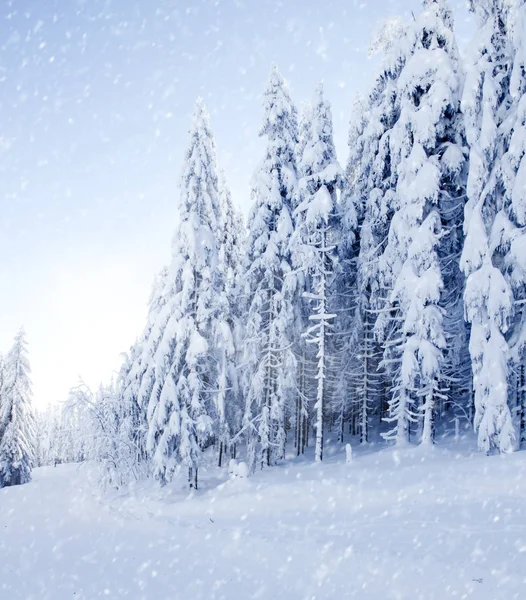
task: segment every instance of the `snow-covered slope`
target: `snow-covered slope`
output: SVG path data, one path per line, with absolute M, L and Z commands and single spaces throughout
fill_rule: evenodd
M 248 479 L 226 480 L 226 470 L 210 469 L 203 477 L 204 489 L 191 498 L 176 484 L 161 490 L 152 484 L 125 494 L 101 498 L 90 483 L 88 469 L 74 465 L 36 469 L 31 484 L 0 490 L 0 596 L 1 600 L 30 599 L 186 599 L 327 599 L 331 598 L 416 599 L 474 598 L 478 600 L 524 598 L 526 587 L 526 453 L 487 458 L 464 447 L 426 451 L 418 449 L 355 452 L 354 463 L 346 465 L 343 447 L 321 465 L 305 462 L 291 463 L 256 474 Z

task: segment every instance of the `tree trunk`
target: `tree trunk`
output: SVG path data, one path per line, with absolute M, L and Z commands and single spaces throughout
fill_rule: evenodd
M 421 443 L 425 445 L 430 445 L 434 444 L 434 400 L 433 385 L 431 385 L 431 389 L 426 396 L 424 408 L 423 428 L 422 430 Z
M 369 345 L 369 314 L 366 309 L 364 316 L 364 373 L 362 407 L 361 415 L 360 438 L 360 444 L 367 444 L 369 436 L 368 427 L 368 414 L 369 392 L 369 354 L 370 350 Z
M 219 452 L 218 465 L 221 469 L 222 465 L 223 449 L 223 442 L 221 441 L 219 445 Z
M 409 424 L 406 413 L 406 409 L 408 401 L 407 394 L 407 390 L 403 387 L 401 387 L 399 400 L 397 421 L 396 444 L 399 445 L 403 445 L 410 441 L 410 433 Z
M 197 490 L 198 488 L 198 471 L 197 467 L 193 468 L 194 467 L 189 467 L 188 474 L 189 484 L 189 488 Z

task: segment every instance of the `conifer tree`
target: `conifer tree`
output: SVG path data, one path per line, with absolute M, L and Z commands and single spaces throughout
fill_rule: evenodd
M 170 289 L 169 268 L 163 267 L 155 277 L 152 286 L 148 303 L 148 313 L 146 325 L 136 347 L 131 353 L 133 357 L 131 367 L 122 382 L 122 391 L 132 403 L 136 402 L 146 414 L 147 409 L 156 379 L 156 367 L 155 356 L 170 314 L 170 307 L 167 302 Z
M 123 416 L 121 435 L 126 436 L 133 454 L 130 459 L 134 466 L 134 472 L 147 474 L 150 467 L 147 446 L 148 423 L 147 418 L 147 409 L 155 381 L 156 366 L 155 355 L 169 316 L 166 300 L 167 291 L 165 287 L 168 279 L 168 268 L 163 268 L 156 276 L 153 283 L 148 303 L 148 313 L 146 325 L 141 336 L 123 357 L 123 361 L 119 372 L 117 383 L 120 406 L 120 411 Z
M 216 434 L 220 347 L 225 341 L 217 336 L 223 324 L 221 277 L 219 267 L 220 227 L 218 182 L 215 143 L 209 124 L 208 115 L 201 100 L 196 103 L 188 148 L 183 169 L 179 207 L 179 222 L 173 242 L 173 255 L 166 283 L 166 303 L 168 318 L 155 354 L 155 367 L 154 380 L 148 406 L 148 429 L 147 447 L 153 458 L 154 475 L 163 483 L 171 480 L 177 466 L 181 464 L 187 468 L 190 487 L 196 488 L 198 483 L 198 469 L 202 450 L 210 444 Z
M 222 280 L 222 288 L 221 308 L 223 315 L 218 322 L 218 336 L 220 340 L 219 385 L 217 399 L 219 442 L 219 466 L 222 466 L 227 450 L 230 451 L 231 458 L 235 458 L 235 448 L 231 446 L 230 440 L 241 429 L 243 409 L 241 402 L 239 375 L 237 367 L 240 358 L 242 343 L 242 319 L 245 311 L 244 300 L 241 293 L 242 285 L 241 279 L 245 245 L 245 230 L 242 216 L 234 206 L 224 173 L 221 173 L 219 181 L 220 209 L 220 231 L 219 264 Z
M 367 98 L 357 100 L 349 137 L 349 157 L 346 172 L 347 185 L 344 191 L 343 206 L 347 235 L 343 235 L 340 255 L 347 288 L 344 293 L 349 297 L 347 314 L 352 315 L 345 330 L 350 332 L 346 340 L 347 367 L 344 371 L 350 371 L 351 422 L 353 434 L 357 421 L 361 442 L 365 443 L 369 437 L 370 417 L 376 410 L 380 416 L 384 417 L 387 392 L 396 361 L 391 355 L 391 338 L 395 337 L 398 326 L 396 308 L 390 308 L 387 302 L 388 286 L 382 277 L 380 260 L 385 250 L 390 222 L 393 214 L 397 172 L 393 161 L 391 138 L 400 114 L 400 103 L 398 99 L 398 79 L 406 60 L 403 43 L 406 27 L 397 18 L 385 22 L 378 31 L 371 45 L 371 52 L 383 53 L 383 60 L 372 89 Z
M 331 293 L 336 271 L 338 234 L 338 193 L 342 186 L 343 173 L 337 161 L 333 140 L 332 117 L 329 104 L 323 98 L 323 88 L 320 83 L 316 90 L 310 117 L 310 124 L 305 129 L 301 159 L 299 167 L 302 176 L 299 182 L 299 204 L 295 212 L 296 220 L 295 232 L 292 239 L 294 268 L 303 270 L 307 283 L 304 295 L 310 302 L 309 326 L 304 334 L 308 343 L 316 347 L 316 401 L 314 405 L 316 416 L 316 440 L 315 455 L 316 461 L 321 461 L 323 457 L 325 415 L 329 407 L 329 387 L 327 381 L 331 336 L 335 314 L 331 313 Z
M 341 410 L 340 439 L 343 443 L 343 419 L 346 411 L 351 425 L 351 431 L 355 434 L 356 412 L 358 412 L 358 425 L 361 444 L 369 440 L 370 417 L 373 412 L 380 409 L 381 374 L 379 368 L 381 349 L 374 335 L 375 309 L 381 305 L 378 271 L 378 259 L 388 224 L 379 211 L 378 199 L 382 196 L 383 178 L 388 171 L 383 164 L 381 174 L 374 173 L 373 163 L 378 153 L 383 135 L 388 135 L 387 124 L 384 119 L 383 95 L 376 90 L 378 85 L 384 86 L 383 79 L 378 81 L 368 100 L 359 96 L 355 103 L 348 140 L 349 154 L 346 170 L 346 183 L 342 197 L 342 234 L 339 252 L 340 260 L 340 279 L 339 292 L 342 311 L 338 319 L 341 331 L 338 337 L 341 341 L 343 363 L 340 367 L 340 378 L 343 389 L 340 394 L 343 399 Z
M 465 90 L 462 102 L 467 138 L 470 147 L 468 179 L 464 226 L 466 236 L 461 262 L 462 268 L 466 276 L 465 305 L 466 316 L 471 324 L 470 351 L 472 362 L 475 410 L 474 425 L 478 433 L 478 448 L 488 453 L 493 451 L 508 452 L 514 448 L 515 434 L 509 407 L 509 373 L 510 351 L 508 340 L 510 323 L 513 317 L 513 291 L 502 271 L 503 260 L 507 259 L 501 232 L 507 228 L 506 202 L 501 176 L 502 160 L 508 141 L 506 117 L 510 102 L 509 91 L 512 68 L 509 13 L 507 3 L 502 0 L 471 0 L 470 7 L 477 17 L 478 27 L 468 60 Z
M 423 417 L 422 443 L 433 443 L 436 407 L 441 396 L 446 343 L 443 306 L 444 276 L 439 249 L 442 239 L 447 235 L 441 213 L 442 206 L 457 205 L 462 201 L 463 184 L 457 180 L 462 174 L 464 159 L 459 116 L 459 106 L 462 81 L 450 10 L 445 0 L 423 0 L 424 10 L 408 28 L 403 39 L 405 56 L 397 87 L 401 113 L 391 133 L 391 149 L 397 173 L 392 217 L 387 246 L 382 257 L 382 271 L 390 291 L 389 302 L 397 310 L 399 323 L 396 338 L 392 340 L 391 350 L 400 361 L 397 367 L 388 421 L 394 424 L 385 437 L 401 443 L 408 440 L 410 424 Z
M 514 312 L 509 339 L 515 379 L 514 384 L 515 406 L 519 416 L 519 440 L 521 444 L 526 442 L 526 260 L 526 77 L 526 3 L 522 0 L 515 0 L 510 8 L 511 12 L 510 22 L 513 26 L 509 34 L 509 41 L 513 50 L 513 63 L 510 78 L 510 98 L 511 102 L 510 115 L 511 126 L 507 148 L 502 160 L 502 175 L 505 197 L 504 206 L 499 216 L 501 227 L 499 237 L 505 253 L 504 264 L 506 276 L 514 296 Z
M 290 426 L 294 433 L 294 444 L 297 455 L 303 454 L 308 443 L 308 436 L 310 424 L 310 412 L 309 399 L 312 393 L 314 380 L 315 361 L 312 345 L 307 345 L 305 337 L 302 333 L 308 328 L 310 311 L 309 302 L 305 297 L 308 283 L 303 266 L 296 265 L 294 271 L 297 286 L 294 304 L 294 319 L 295 325 L 293 339 L 293 346 L 297 364 L 295 406 L 290 416 Z M 297 173 L 299 178 L 303 177 L 302 167 L 303 153 L 310 138 L 310 130 L 312 118 L 312 106 L 310 102 L 303 102 L 301 106 L 298 128 L 298 142 L 296 146 L 296 155 Z M 298 231 L 302 216 L 294 213 L 299 201 L 299 189 L 294 199 L 293 220 L 294 232 Z M 291 257 L 294 262 L 295 247 L 301 238 L 294 233 L 291 237 Z
M 27 355 L 25 333 L 22 328 L 16 336 L 14 343 L 5 360 L 5 372 L 0 399 L 0 487 L 23 484 L 31 481 L 31 474 L 34 462 L 35 442 L 35 426 L 31 403 L 32 396 L 29 361 Z
M 245 407 L 243 427 L 248 439 L 249 461 L 251 467 L 275 464 L 285 453 L 287 407 L 295 389 L 296 360 L 292 348 L 295 319 L 293 301 L 296 296 L 297 282 L 292 272 L 290 252 L 290 237 L 293 231 L 292 214 L 297 186 L 296 146 L 298 141 L 298 131 L 296 109 L 292 102 L 286 85 L 278 70 L 274 66 L 264 97 L 264 121 L 259 135 L 267 137 L 265 155 L 254 177 L 252 191 L 252 206 L 248 222 L 247 262 L 245 271 L 246 293 L 249 303 L 245 333 L 244 378 Z
M 118 412 L 119 416 L 118 433 L 125 451 L 128 472 L 133 473 L 134 477 L 138 479 L 147 474 L 149 466 L 146 448 L 147 423 L 145 407 L 139 401 L 139 395 L 140 377 L 143 373 L 141 369 L 142 347 L 139 342 L 131 347 L 129 353 L 123 354 L 123 362 L 118 374 L 115 393 L 118 399 Z

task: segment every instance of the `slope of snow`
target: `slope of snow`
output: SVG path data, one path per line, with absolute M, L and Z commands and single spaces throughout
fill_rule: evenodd
M 474 598 L 478 600 L 524 598 L 526 583 L 526 453 L 488 458 L 471 452 L 466 442 L 448 449 L 355 450 L 353 463 L 345 464 L 345 448 L 339 445 L 322 465 L 297 460 L 246 478 L 227 480 L 227 469 L 210 468 L 202 477 L 203 489 L 190 498 L 179 482 L 163 489 L 149 483 L 132 491 L 101 497 L 91 483 L 88 468 L 70 465 L 37 469 L 31 484 L 0 490 L 0 598 L 5 599 L 185 599 L 327 599 L 331 598 L 416 599 Z

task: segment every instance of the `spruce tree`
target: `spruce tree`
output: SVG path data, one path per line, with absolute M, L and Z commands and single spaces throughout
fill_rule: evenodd
M 219 362 L 224 339 L 219 336 L 218 323 L 222 318 L 222 280 L 219 268 L 220 228 L 220 211 L 215 142 L 209 124 L 208 116 L 202 101 L 197 100 L 182 176 L 179 206 L 179 223 L 174 238 L 172 260 L 165 285 L 167 319 L 154 358 L 153 384 L 148 406 L 148 428 L 147 447 L 152 456 L 154 475 L 163 483 L 171 480 L 177 466 L 183 464 L 188 470 L 188 480 L 191 487 L 197 488 L 201 451 L 211 444 L 217 432 L 217 395 L 219 388 Z
M 511 367 L 509 375 L 509 403 L 518 416 L 519 443 L 526 443 L 526 230 L 526 38 L 526 3 L 522 0 L 514 0 L 509 8 L 507 35 L 513 58 L 509 80 L 509 106 L 507 118 L 503 122 L 500 134 L 505 137 L 505 152 L 502 158 L 500 172 L 504 194 L 502 205 L 493 225 L 492 238 L 500 249 L 499 263 L 513 295 L 513 313 L 510 318 L 507 338 L 510 351 Z
M 440 250 L 441 241 L 452 232 L 447 230 L 440 210 L 449 213 L 461 206 L 463 191 L 462 174 L 465 161 L 459 111 L 462 82 L 451 12 L 445 0 L 423 0 L 424 10 L 407 29 L 401 44 L 405 55 L 397 86 L 400 115 L 392 131 L 390 142 L 396 177 L 388 242 L 381 261 L 382 273 L 389 290 L 389 305 L 396 310 L 396 336 L 390 341 L 390 350 L 397 362 L 393 391 L 386 420 L 394 425 L 385 437 L 401 443 L 408 441 L 411 423 L 423 419 L 421 438 L 422 443 L 433 443 L 436 409 L 442 395 L 446 342 L 444 322 L 444 276 Z
M 348 305 L 344 314 L 348 315 L 348 326 L 343 329 L 349 332 L 344 343 L 346 358 L 344 372 L 349 372 L 349 388 L 351 433 L 359 432 L 362 444 L 368 440 L 372 413 L 378 413 L 381 419 L 385 414 L 387 394 L 397 358 L 391 355 L 391 339 L 396 336 L 398 325 L 396 309 L 388 306 L 389 286 L 382 275 L 380 259 L 385 250 L 390 222 L 394 211 L 397 170 L 393 160 L 391 138 L 400 114 L 400 103 L 398 99 L 398 80 L 406 60 L 403 43 L 406 29 L 397 18 L 383 24 L 371 45 L 371 51 L 383 53 L 382 63 L 371 91 L 365 99 L 357 99 L 349 136 L 349 157 L 346 170 L 347 185 L 343 194 L 344 228 L 349 233 L 342 236 L 340 259 L 345 277 L 341 284 L 342 295 L 347 297 Z
M 316 400 L 314 406 L 316 417 L 316 436 L 315 459 L 320 462 L 323 458 L 325 416 L 329 408 L 329 388 L 327 380 L 331 349 L 331 332 L 336 315 L 331 312 L 333 303 L 332 292 L 337 264 L 337 248 L 339 228 L 338 211 L 338 195 L 342 186 L 343 172 L 337 161 L 333 140 L 332 119 L 330 107 L 323 97 L 323 88 L 321 84 L 317 87 L 310 115 L 310 124 L 305 129 L 299 170 L 302 176 L 299 182 L 299 204 L 295 212 L 296 220 L 295 231 L 291 242 L 295 269 L 303 269 L 307 285 L 304 294 L 310 303 L 309 326 L 304 334 L 307 342 L 316 348 Z
M 245 406 L 243 427 L 248 439 L 248 459 L 251 467 L 275 464 L 285 453 L 287 407 L 292 398 L 295 387 L 296 360 L 292 349 L 295 321 L 294 300 L 297 296 L 297 280 L 292 272 L 290 252 L 290 237 L 293 231 L 292 214 L 297 186 L 296 146 L 298 141 L 298 131 L 296 109 L 292 102 L 286 85 L 278 70 L 274 66 L 264 97 L 264 121 L 259 135 L 268 138 L 264 157 L 254 177 L 252 191 L 252 205 L 248 222 L 247 260 L 245 270 L 246 294 L 249 303 L 245 329 L 244 382 Z
M 16 336 L 14 343 L 5 360 L 5 374 L 0 399 L 0 487 L 23 484 L 31 481 L 31 474 L 34 462 L 35 442 L 35 426 L 31 403 L 32 395 L 29 364 L 24 330 L 22 328 Z
M 231 445 L 231 439 L 241 429 L 243 409 L 241 400 L 238 365 L 242 347 L 243 316 L 245 312 L 245 303 L 242 294 L 242 266 L 244 257 L 245 233 L 243 218 L 234 206 L 224 173 L 220 173 L 219 182 L 220 209 L 220 231 L 219 264 L 222 280 L 221 315 L 216 324 L 218 331 L 220 357 L 219 361 L 219 387 L 217 397 L 219 448 L 219 466 L 222 466 L 228 450 L 231 458 L 235 457 L 235 445 Z
M 340 367 L 340 394 L 341 399 L 340 439 L 343 443 L 344 416 L 346 412 L 354 434 L 357 421 L 361 444 L 369 441 L 370 419 L 374 411 L 381 411 L 382 375 L 380 371 L 381 348 L 374 334 L 375 314 L 374 309 L 382 306 L 378 272 L 378 257 L 382 250 L 382 242 L 387 236 L 388 222 L 384 215 L 380 213 L 378 201 L 388 189 L 388 183 L 383 179 L 389 175 L 386 166 L 387 155 L 380 162 L 380 172 L 375 171 L 374 161 L 379 154 L 383 136 L 389 136 L 387 116 L 385 112 L 385 97 L 379 88 L 384 88 L 385 80 L 381 76 L 369 98 L 358 97 L 355 103 L 348 141 L 349 153 L 346 171 L 346 183 L 342 197 L 342 233 L 339 251 L 340 265 L 339 290 L 341 313 L 338 319 L 341 331 L 338 336 L 342 350 L 342 363 Z
M 469 171 L 464 226 L 466 236 L 461 261 L 462 268 L 466 276 L 465 311 L 471 325 L 470 350 L 472 363 L 475 410 L 474 426 L 478 433 L 478 447 L 487 453 L 494 451 L 505 452 L 514 450 L 515 434 L 508 402 L 510 393 L 509 384 L 510 351 L 508 337 L 514 310 L 513 291 L 503 272 L 503 261 L 507 261 L 505 244 L 502 239 L 502 225 L 507 220 L 505 195 L 501 177 L 502 159 L 508 140 L 506 120 L 510 104 L 509 91 L 512 68 L 509 13 L 505 0 L 471 0 L 470 7 L 478 18 L 478 27 L 467 63 L 466 83 L 462 103 L 469 148 Z
M 290 416 L 290 426 L 294 434 L 294 445 L 297 455 L 303 454 L 308 443 L 308 438 L 311 412 L 308 399 L 312 396 L 314 385 L 315 358 L 312 345 L 307 344 L 303 332 L 308 328 L 310 311 L 309 302 L 305 297 L 308 282 L 302 265 L 295 267 L 294 274 L 297 284 L 294 301 L 294 322 L 293 347 L 297 366 L 296 381 L 295 405 Z M 298 177 L 303 177 L 302 167 L 303 153 L 310 138 L 310 130 L 312 118 L 312 107 L 310 102 L 303 102 L 301 106 L 298 128 L 298 142 L 296 146 L 296 158 Z M 299 198 L 299 190 L 294 199 L 293 226 L 296 233 L 291 236 L 291 257 L 294 262 L 295 249 L 294 247 L 300 239 L 297 234 L 302 215 L 294 214 Z
M 123 362 L 120 369 L 117 381 L 120 410 L 123 416 L 121 435 L 127 437 L 132 453 L 129 460 L 133 463 L 135 472 L 147 474 L 150 467 L 147 446 L 147 435 L 148 431 L 147 410 L 155 380 L 156 367 L 155 355 L 169 316 L 166 300 L 167 291 L 165 288 L 169 273 L 167 268 L 163 268 L 156 276 L 153 283 L 148 303 L 147 323 L 140 337 L 127 353 L 123 354 Z

